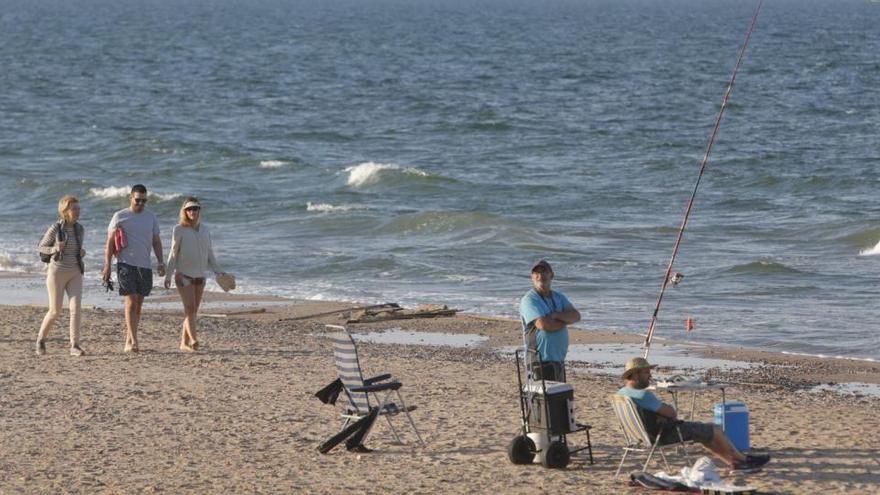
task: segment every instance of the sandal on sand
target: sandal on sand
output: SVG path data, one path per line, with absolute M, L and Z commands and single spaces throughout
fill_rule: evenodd
M 45 341 L 37 341 L 36 343 L 36 347 L 35 351 L 37 355 L 45 355 L 46 351 Z
M 85 354 L 83 350 L 77 345 L 75 345 L 70 348 L 70 355 L 73 356 L 82 356 Z
M 193 347 L 185 344 L 181 344 L 179 348 L 180 352 L 187 352 L 191 353 L 196 351 L 197 350 Z

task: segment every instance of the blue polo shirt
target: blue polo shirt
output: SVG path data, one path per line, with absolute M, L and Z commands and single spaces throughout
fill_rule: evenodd
M 623 387 L 616 392 L 619 395 L 630 397 L 636 404 L 639 408 L 656 413 L 663 404 L 661 400 L 656 397 L 652 392 L 645 389 L 636 389 L 628 387 Z
M 528 329 L 533 326 L 534 321 L 553 312 L 561 312 L 572 306 L 569 300 L 561 292 L 551 291 L 550 297 L 543 297 L 536 290 L 532 289 L 523 296 L 520 305 L 520 312 L 524 328 Z M 569 337 L 567 325 L 555 332 L 546 332 L 537 328 L 536 340 L 537 349 L 543 361 L 557 361 L 561 362 L 565 359 L 569 343 Z

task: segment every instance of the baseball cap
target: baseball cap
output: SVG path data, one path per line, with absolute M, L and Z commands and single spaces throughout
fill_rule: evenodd
M 551 272 L 552 274 L 553 270 L 551 266 L 546 260 L 542 259 L 533 264 L 531 268 L 530 272 L 534 272 L 536 269 L 540 267 L 545 269 Z

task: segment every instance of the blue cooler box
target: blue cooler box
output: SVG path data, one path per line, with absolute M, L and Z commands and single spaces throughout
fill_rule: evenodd
M 714 414 L 715 424 L 721 426 L 732 443 L 739 451 L 743 452 L 748 451 L 750 447 L 749 432 L 749 411 L 745 403 L 739 402 L 715 403 Z

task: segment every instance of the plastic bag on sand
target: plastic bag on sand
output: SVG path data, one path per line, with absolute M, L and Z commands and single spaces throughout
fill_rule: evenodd
M 698 459 L 692 467 L 685 467 L 681 469 L 681 475 L 684 481 L 688 486 L 697 487 L 714 482 L 720 482 L 721 478 L 713 461 L 709 457 L 703 456 Z
M 682 468 L 679 475 L 674 476 L 668 475 L 664 472 L 659 472 L 654 476 L 669 481 L 682 483 L 692 489 L 696 488 L 700 489 L 702 493 L 717 494 L 746 494 L 751 493 L 755 490 L 750 487 L 744 487 L 732 485 L 722 482 L 720 476 L 714 463 L 711 458 L 704 456 L 698 459 L 692 467 L 686 467 Z
M 664 472 L 656 472 L 655 476 L 665 480 L 683 483 L 691 488 L 699 488 L 704 485 L 714 483 L 719 483 L 721 479 L 713 462 L 709 457 L 704 456 L 697 459 L 692 468 L 687 466 L 682 468 L 679 475 L 669 475 Z

